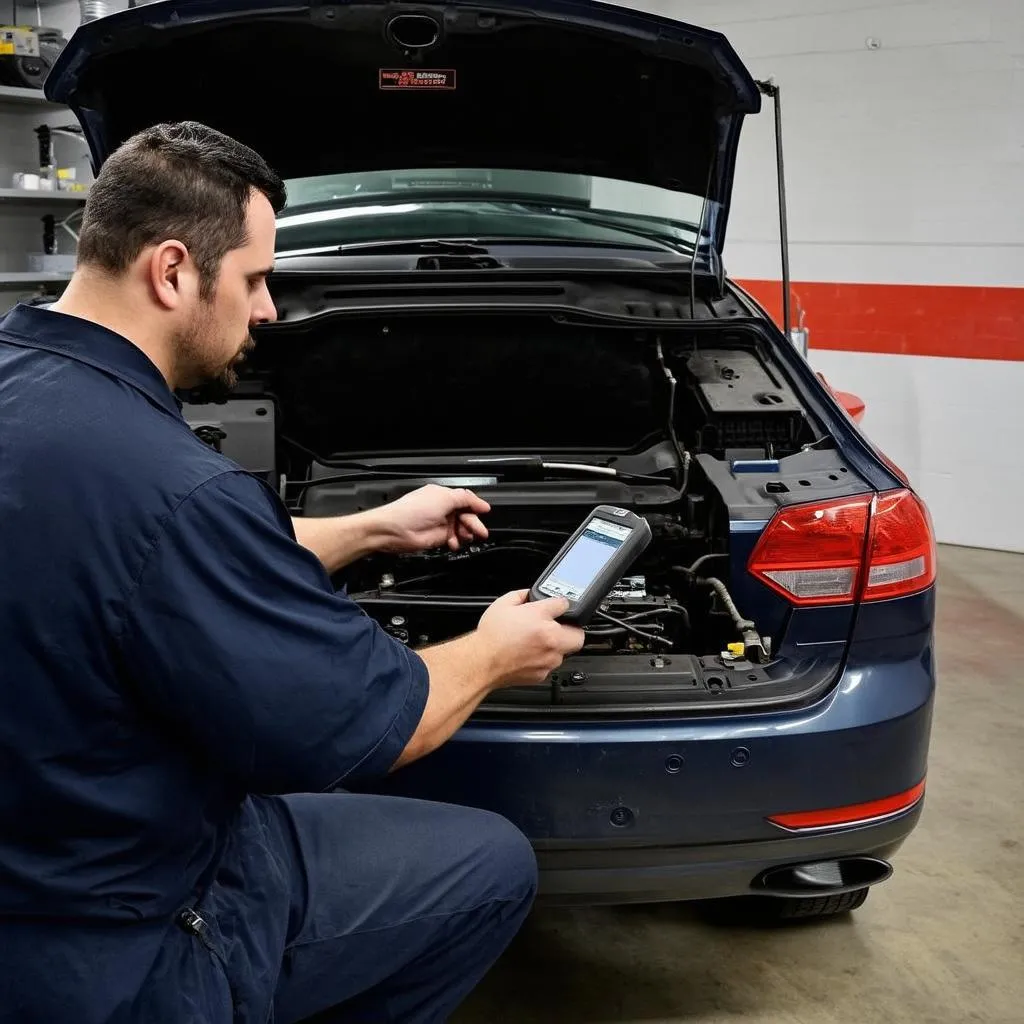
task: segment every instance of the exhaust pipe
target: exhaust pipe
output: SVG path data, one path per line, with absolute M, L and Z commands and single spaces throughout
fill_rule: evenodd
M 846 893 L 886 881 L 893 873 L 892 865 L 885 860 L 869 856 L 856 856 L 832 860 L 782 866 L 768 869 L 755 878 L 751 885 L 753 891 L 766 895 L 799 898 Z

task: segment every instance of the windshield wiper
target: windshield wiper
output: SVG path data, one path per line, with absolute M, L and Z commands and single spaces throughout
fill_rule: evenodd
M 695 244 L 666 233 L 641 229 L 619 221 L 614 218 L 603 217 L 585 213 L 581 210 L 561 213 L 557 215 L 597 226 L 609 228 L 623 233 L 654 242 L 679 252 L 691 254 L 695 251 Z M 610 245 L 615 243 L 604 243 Z
M 441 478 L 486 476 L 496 481 L 498 477 L 540 480 L 546 478 L 570 478 L 577 475 L 595 476 L 629 482 L 672 484 L 670 477 L 635 473 L 591 463 L 573 462 L 551 462 L 530 456 L 485 456 L 443 461 L 427 466 L 395 463 L 384 466 L 352 461 L 316 460 L 327 468 L 347 471 L 329 475 L 286 481 L 285 486 L 289 488 L 300 488 L 300 493 L 313 486 L 336 483 L 347 483 L 370 480 L 404 479 L 429 481 Z
M 487 270 L 507 267 L 507 263 L 491 254 L 489 249 L 472 241 L 460 239 L 413 239 L 368 242 L 346 243 L 319 251 L 314 255 L 323 256 L 353 256 L 374 257 L 381 256 L 416 257 L 415 270 Z M 277 255 L 288 256 L 287 251 Z
M 475 239 L 470 240 L 454 238 L 432 238 L 426 239 L 389 240 L 346 243 L 340 244 L 326 254 L 353 255 L 405 255 L 421 253 L 466 256 L 489 256 L 489 250 Z
M 693 243 L 662 230 L 657 230 L 655 226 L 664 223 L 661 219 L 640 214 L 624 214 L 617 216 L 611 211 L 595 210 L 588 205 L 566 202 L 556 205 L 545 202 L 517 199 L 515 205 L 542 210 L 549 215 L 609 228 L 674 247 L 679 247 L 690 253 L 696 247 Z M 681 228 L 692 231 L 696 239 L 700 232 L 699 225 L 684 221 L 671 221 Z M 638 226 L 635 221 L 643 221 Z

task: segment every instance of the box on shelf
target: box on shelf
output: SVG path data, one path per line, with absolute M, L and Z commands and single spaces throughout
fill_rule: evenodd
M 74 168 L 57 168 L 56 177 L 49 177 L 39 173 L 23 171 L 15 172 L 12 176 L 12 187 L 26 191 L 56 191 L 83 194 L 88 191 L 88 184 L 77 181 Z

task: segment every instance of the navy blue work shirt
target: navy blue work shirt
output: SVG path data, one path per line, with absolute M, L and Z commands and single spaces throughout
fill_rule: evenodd
M 315 791 L 388 771 L 414 732 L 426 702 L 428 676 L 420 657 L 387 635 L 332 583 L 319 561 L 295 541 L 289 516 L 274 491 L 195 437 L 181 416 L 179 404 L 151 360 L 124 338 L 91 322 L 38 307 L 18 306 L 0 322 L 0 1020 L 33 1020 L 34 991 L 78 1024 L 114 1020 L 137 996 L 176 913 L 198 897 L 215 873 L 231 824 L 246 794 Z

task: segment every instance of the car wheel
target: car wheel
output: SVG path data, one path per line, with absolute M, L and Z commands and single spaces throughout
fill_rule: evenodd
M 869 895 L 869 887 L 829 896 L 790 898 L 752 896 L 712 902 L 705 907 L 706 915 L 713 923 L 733 925 L 768 926 L 818 920 L 850 913 L 863 905 Z

